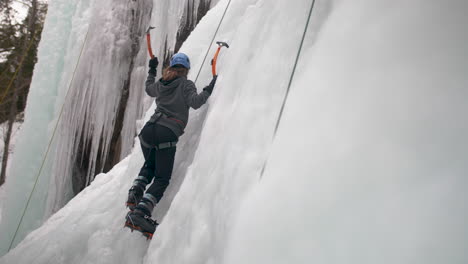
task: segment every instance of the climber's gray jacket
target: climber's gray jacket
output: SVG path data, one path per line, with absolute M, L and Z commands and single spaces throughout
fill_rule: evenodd
M 150 122 L 156 122 L 172 130 L 177 137 L 183 134 L 188 121 L 190 107 L 197 109 L 201 107 L 206 102 L 210 95 L 206 90 L 198 94 L 194 83 L 184 77 L 179 77 L 170 81 L 164 81 L 161 79 L 155 82 L 155 74 L 149 72 L 146 82 L 146 91 L 149 96 L 156 97 L 156 107 L 155 114 L 151 117 Z

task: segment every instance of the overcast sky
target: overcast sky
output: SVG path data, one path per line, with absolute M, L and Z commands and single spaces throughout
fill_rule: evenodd
M 18 21 L 18 22 L 23 20 L 26 16 L 28 7 L 21 3 L 16 1 L 15 0 L 12 4 L 12 6 L 18 13 L 16 17 L 16 18 Z
M 13 1 L 12 6 L 18 13 L 16 18 L 18 22 L 22 21 L 26 16 L 27 14 L 28 8 L 29 7 L 22 3 L 21 2 L 23 1 Z M 39 0 L 39 2 L 47 3 L 49 1 L 47 0 Z

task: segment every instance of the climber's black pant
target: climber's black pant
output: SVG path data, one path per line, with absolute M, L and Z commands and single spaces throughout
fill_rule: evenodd
M 176 147 L 167 148 L 159 150 L 141 145 L 142 151 L 145 159 L 145 163 L 140 171 L 139 175 L 146 177 L 149 184 L 154 178 L 154 181 L 146 192 L 154 196 L 157 200 L 159 202 L 163 195 L 170 181 L 174 163 L 174 159 L 176 151 Z M 173 142 L 178 140 L 177 136 L 168 128 L 157 124 L 158 123 L 147 123 L 141 131 L 140 136 L 146 143 L 152 146 L 167 142 Z

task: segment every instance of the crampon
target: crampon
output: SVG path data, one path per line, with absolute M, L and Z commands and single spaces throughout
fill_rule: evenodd
M 139 210 L 134 210 L 136 211 L 131 211 L 127 214 L 126 219 L 124 226 L 130 228 L 132 232 L 136 230 L 140 232 L 148 239 L 152 239 L 153 235 L 158 224 L 156 221 L 152 220 L 150 216 L 144 214 Z
M 127 220 L 125 223 L 124 227 L 126 227 L 130 228 L 131 232 L 133 232 L 135 230 L 140 232 L 144 236 L 148 239 L 146 240 L 151 240 L 153 236 L 153 233 L 143 231 L 140 227 L 134 225 L 129 221 Z

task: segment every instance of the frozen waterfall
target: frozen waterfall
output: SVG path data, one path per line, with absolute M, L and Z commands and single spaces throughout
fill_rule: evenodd
M 202 62 L 227 5 L 231 3 L 215 40 L 228 41 L 231 47 L 221 53 L 218 63 L 219 79 L 208 105 L 191 113 L 189 124 L 178 145 L 173 178 L 170 186 L 154 213 L 160 224 L 152 241 L 147 241 L 139 234 L 123 228 L 127 190 L 144 161 L 137 143 L 124 159 L 108 172 L 97 175 L 93 182 L 1 259 L 0 264 L 19 263 L 200 263 L 316 263 L 331 264 L 346 263 L 463 264 L 468 262 L 467 191 L 468 108 L 467 45 L 468 3 L 463 1 L 407 0 L 317 0 L 276 137 L 274 130 L 287 88 L 312 1 L 221 0 L 206 15 L 180 48 L 191 57 L 192 70 L 188 78 L 194 80 L 201 66 L 201 74 L 196 84 L 199 90 L 210 81 L 209 60 Z M 176 21 L 167 18 L 179 16 L 168 2 L 154 0 L 151 23 L 162 30 L 176 27 Z M 64 16 L 62 12 L 80 13 L 84 25 L 95 19 L 90 9 L 80 5 L 71 10 L 64 4 L 63 9 L 56 6 L 51 16 Z M 77 59 L 52 50 L 54 41 L 42 45 L 41 54 L 52 53 L 57 61 Z M 64 67 L 43 68 L 34 78 L 48 80 Z M 148 56 L 141 49 L 141 58 L 134 61 L 141 69 L 139 84 L 141 90 Z M 155 50 L 165 47 L 164 37 L 154 37 Z M 153 103 L 137 127 L 148 119 L 154 110 Z M 70 27 L 70 32 L 85 38 L 80 27 Z M 211 46 L 209 57 L 214 54 L 215 46 Z M 31 153 L 43 153 L 38 149 L 32 149 Z M 147 96 L 140 101 L 152 102 Z
M 145 31 L 150 24 L 159 26 L 152 34 L 158 57 L 168 56 L 185 36 L 180 33 L 188 34 L 205 12 L 218 1 L 192 0 L 186 3 L 171 1 L 132 0 L 104 1 L 79 0 L 75 1 L 51 0 L 41 43 L 38 52 L 38 60 L 25 113 L 24 125 L 18 136 L 20 140 L 17 145 L 5 188 L 0 233 L 5 234 L 0 242 L 0 252 L 6 252 L 22 217 L 14 245 L 28 233 L 42 224 L 45 219 L 64 205 L 77 193 L 92 182 L 97 173 L 110 170 L 115 163 L 130 153 L 139 127 L 137 121 L 150 106 L 151 100 L 145 99 L 142 85 L 146 77 L 147 57 Z M 151 10 L 155 10 L 156 17 L 151 21 Z M 161 10 L 171 11 L 169 15 Z

